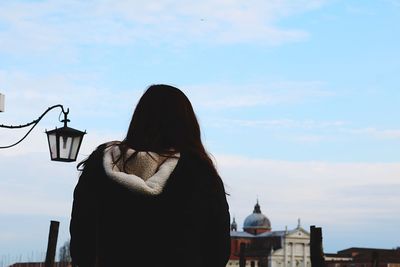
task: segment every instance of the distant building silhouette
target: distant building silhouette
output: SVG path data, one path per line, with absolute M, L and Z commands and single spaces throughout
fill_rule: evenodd
M 382 267 L 400 267 L 400 248 L 394 249 L 387 249 L 367 248 L 363 248 L 354 247 L 339 251 L 336 253 L 325 253 L 325 262 L 327 263 L 327 267 Z
M 19 263 L 15 263 L 9 266 L 10 267 L 44 267 L 45 265 L 45 263 L 43 262 L 23 262 Z M 61 262 L 55 262 L 54 265 L 54 267 L 72 267 L 71 263 Z

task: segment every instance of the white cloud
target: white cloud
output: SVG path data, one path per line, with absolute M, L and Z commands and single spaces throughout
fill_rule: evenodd
M 288 128 L 286 129 L 295 128 L 312 129 L 316 129 L 333 128 L 342 127 L 348 124 L 347 122 L 343 121 L 327 121 L 305 120 L 281 119 L 257 120 L 249 120 L 227 119 L 216 119 L 212 121 L 212 125 L 218 127 L 224 127 L 228 126 L 233 127 L 242 127 L 265 128 Z
M 35 75 L 30 73 L 4 70 L 0 69 L 0 83 L 2 87 L 2 93 L 6 95 L 6 103 L 7 111 L 1 116 L 10 124 L 22 123 L 35 119 L 48 107 L 58 103 L 70 108 L 70 119 L 73 124 L 77 116 L 86 120 L 90 119 L 98 121 L 100 117 L 107 119 L 124 117 L 124 129 L 128 123 L 131 115 L 138 100 L 146 87 L 118 90 L 100 85 L 100 73 L 63 73 L 47 75 Z M 291 81 L 289 82 L 271 82 L 263 84 L 244 84 L 240 85 L 218 84 L 185 85 L 179 86 L 188 96 L 196 108 L 206 110 L 213 109 L 218 110 L 225 109 L 277 105 L 291 105 L 304 102 L 315 102 L 335 95 L 332 91 L 325 89 L 324 83 L 317 81 Z M 267 125 L 271 122 L 265 121 L 240 122 L 236 122 L 251 125 Z M 297 123 L 289 120 L 284 124 L 292 124 Z M 303 124 L 310 123 L 311 125 L 316 124 L 312 121 L 301 123 Z M 59 110 L 51 113 L 57 114 Z
M 325 83 L 318 81 L 281 81 L 279 82 L 270 82 L 254 84 L 243 84 L 239 85 L 223 84 L 189 85 L 185 86 L 187 92 L 190 99 L 200 107 L 210 109 L 243 108 L 248 107 L 277 105 L 281 104 L 290 105 L 305 102 L 313 102 L 321 99 L 335 96 L 334 92 L 325 88 Z
M 276 138 L 292 141 L 296 143 L 315 143 L 345 140 L 349 140 L 355 136 L 363 136 L 373 139 L 400 139 L 400 133 L 399 129 L 380 129 L 373 127 L 355 128 L 350 121 L 336 120 L 327 120 L 282 118 L 254 119 L 250 118 L 237 119 L 227 118 L 224 114 L 224 110 L 265 107 L 284 106 L 290 106 L 302 103 L 314 103 L 318 101 L 323 101 L 336 96 L 334 92 L 327 90 L 324 82 L 314 81 L 296 81 L 284 82 L 280 81 L 261 84 L 243 84 L 239 85 L 219 84 L 188 85 L 178 86 L 183 89 L 191 100 L 196 110 L 203 112 L 211 111 L 213 116 L 204 116 L 204 121 L 206 126 L 232 129 L 267 130 L 273 129 Z M 2 113 L 2 124 L 9 124 L 16 125 L 26 123 L 36 119 L 48 107 L 58 103 L 62 104 L 70 109 L 69 119 L 71 119 L 70 126 L 82 130 L 86 130 L 90 133 L 85 139 L 89 137 L 92 133 L 103 132 L 107 138 L 113 136 L 123 137 L 128 126 L 134 108 L 145 87 L 128 90 L 117 90 L 101 86 L 98 73 L 72 73 L 45 75 L 37 75 L 14 71 L 0 70 L 0 83 L 2 87 L 2 91 L 6 96 L 6 112 Z M 29 147 L 12 149 L 9 153 L 24 153 L 47 150 L 46 138 L 41 137 L 33 138 L 33 136 L 42 136 L 45 129 L 51 129 L 61 124 L 57 120 L 60 110 L 56 109 L 47 114 L 28 139 Z M 0 146 L 11 144 L 23 136 L 28 129 L 19 130 L 0 130 L 1 141 Z M 110 126 L 115 130 L 109 132 Z
M 6 112 L 2 113 L 2 116 L 4 124 L 19 124 L 26 123 L 38 118 L 46 109 L 46 108 L 56 104 L 61 104 L 66 108 L 70 108 L 69 118 L 71 121 L 71 125 L 78 123 L 84 119 L 87 123 L 91 121 L 97 124 L 103 119 L 122 119 L 121 113 L 125 116 L 122 120 L 127 124 L 138 100 L 143 91 L 143 88 L 134 88 L 130 90 L 118 90 L 101 86 L 98 85 L 98 77 L 93 73 L 84 74 L 74 73 L 67 73 L 47 75 L 35 75 L 24 72 L 6 71 L 0 69 L 0 83 L 2 87 L 2 93 L 6 95 Z M 56 109 L 47 115 L 40 124 L 50 128 L 54 127 L 60 110 Z M 52 121 L 46 118 L 53 116 Z M 52 122 L 49 126 L 45 125 L 50 121 Z
M 351 5 L 347 5 L 345 9 L 347 10 L 345 11 L 351 14 L 351 15 L 360 16 L 370 16 L 375 14 L 375 10 L 372 10 L 367 7 L 363 5 L 359 5 L 349 4 Z
M 388 3 L 396 7 L 400 7 L 400 1 L 398 0 L 384 0 L 384 2 Z
M 400 214 L 400 210 L 397 204 L 400 200 L 400 196 L 397 193 L 400 188 L 399 176 L 400 170 L 400 163 L 343 163 L 321 162 L 296 162 L 271 160 L 229 155 L 215 155 L 219 169 L 226 185 L 227 191 L 231 194 L 230 199 L 231 214 L 235 214 L 240 226 L 245 218 L 251 212 L 256 199 L 258 197 L 264 213 L 270 218 L 275 228 L 283 228 L 283 224 L 294 223 L 299 216 L 307 223 L 326 226 L 331 231 L 344 228 L 350 225 L 363 225 L 368 223 L 370 227 L 377 221 L 367 219 L 379 215 L 381 219 L 389 219 L 394 222 L 400 221 L 400 217 L 394 214 Z M 340 217 L 340 221 L 331 219 Z
M 374 127 L 366 127 L 368 128 L 350 129 L 346 130 L 348 133 L 361 136 L 367 136 L 379 139 L 400 139 L 400 129 L 378 129 Z
M 105 0 L 103 1 L 50 1 L 30 2 L 22 1 L 2 2 L 0 10 L 0 23 L 6 25 L 0 33 L 0 48 L 4 51 L 19 53 L 33 51 L 38 52 L 52 50 L 67 54 L 76 44 L 92 44 L 123 45 L 143 41 L 153 43 L 160 43 L 182 44 L 195 42 L 218 43 L 234 43 L 251 42 L 273 44 L 302 40 L 308 37 L 308 33 L 300 29 L 288 29 L 278 26 L 280 20 L 291 15 L 319 8 L 326 1 L 320 0 L 305 1 L 278 0 L 266 1 L 258 0 L 246 1 L 208 0 L 199 2 L 162 0 L 163 1 L 117 1 Z
M 333 141 L 336 139 L 335 137 L 331 135 L 313 134 L 299 134 L 301 135 L 289 136 L 291 137 L 286 137 L 286 139 L 296 141 L 294 142 L 301 143 L 317 143 L 329 141 Z

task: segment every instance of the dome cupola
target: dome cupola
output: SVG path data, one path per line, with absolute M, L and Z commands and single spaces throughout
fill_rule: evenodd
M 253 213 L 246 217 L 243 228 L 246 232 L 257 235 L 257 234 L 265 232 L 271 231 L 271 225 L 270 221 L 265 215 L 261 213 L 261 209 L 257 199 L 257 202 L 254 208 Z

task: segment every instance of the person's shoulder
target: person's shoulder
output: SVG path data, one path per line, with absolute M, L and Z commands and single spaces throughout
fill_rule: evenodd
M 99 163 L 103 161 L 104 153 L 106 150 L 113 146 L 118 145 L 122 142 L 119 141 L 111 141 L 100 144 L 96 147 L 91 153 L 88 157 L 78 164 L 78 168 L 83 167 L 82 169 L 90 168 L 91 166 L 95 166 L 100 165 Z
M 122 143 L 119 141 L 109 141 L 104 143 L 103 143 L 97 146 L 95 150 L 91 153 L 89 157 L 91 157 L 102 156 L 107 149 L 114 146 L 119 145 Z

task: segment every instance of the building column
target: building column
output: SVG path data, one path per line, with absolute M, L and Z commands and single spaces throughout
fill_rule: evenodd
M 291 253 L 291 267 L 296 267 L 295 264 L 295 256 L 294 258 L 295 254 L 295 244 L 294 242 L 290 243 L 292 244 Z
M 286 239 L 285 237 L 284 246 L 284 262 L 283 267 L 288 267 L 287 264 L 287 248 L 288 242 L 287 244 Z
M 303 266 L 306 267 L 307 267 L 307 243 L 304 243 L 303 258 Z

